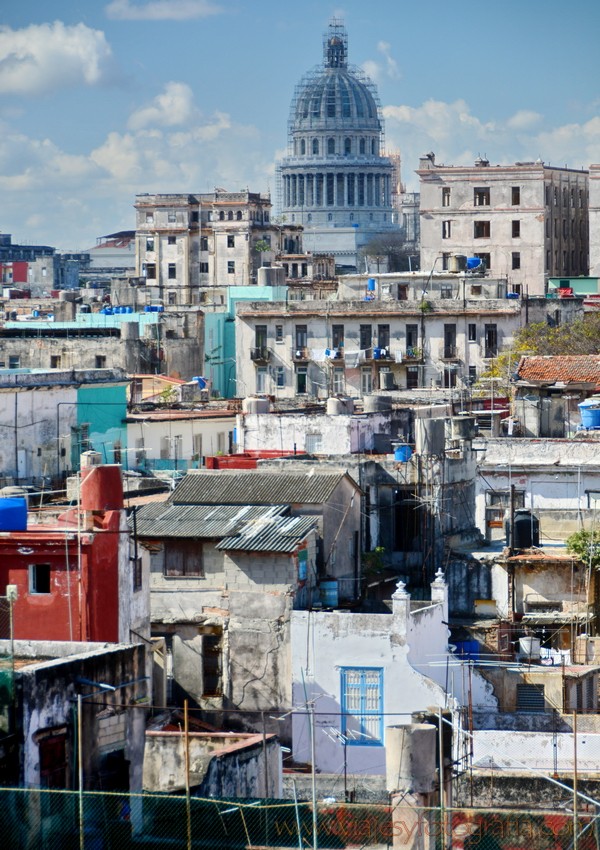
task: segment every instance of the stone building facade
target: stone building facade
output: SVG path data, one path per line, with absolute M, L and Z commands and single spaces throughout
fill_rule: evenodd
M 549 277 L 586 275 L 588 271 L 588 171 L 547 166 L 542 161 L 520 162 L 506 166 L 491 166 L 487 160 L 479 158 L 469 167 L 437 165 L 433 152 L 420 157 L 418 173 L 421 183 L 421 261 L 423 269 L 447 268 L 452 254 L 479 257 L 494 276 L 505 276 L 513 291 L 544 296 Z

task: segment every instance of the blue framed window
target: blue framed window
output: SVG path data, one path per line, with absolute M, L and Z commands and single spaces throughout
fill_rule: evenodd
M 342 733 L 347 740 L 348 745 L 383 745 L 383 670 L 379 668 L 341 668 Z

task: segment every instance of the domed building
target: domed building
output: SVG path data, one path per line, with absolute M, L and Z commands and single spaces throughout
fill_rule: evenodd
M 394 170 L 391 160 L 383 155 L 383 124 L 375 84 L 357 67 L 349 64 L 347 36 L 344 26 L 334 18 L 330 23 L 324 37 L 324 62 L 306 74 L 296 88 L 289 120 L 289 153 L 280 165 L 281 210 L 287 222 L 304 226 L 304 250 L 333 253 L 337 264 L 350 268 L 357 267 L 360 247 L 380 235 L 382 231 L 397 230 L 392 202 Z

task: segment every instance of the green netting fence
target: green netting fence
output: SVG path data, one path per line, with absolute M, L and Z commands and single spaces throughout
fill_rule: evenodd
M 417 808 L 402 804 L 394 806 L 350 804 L 324 801 L 318 804 L 314 824 L 312 804 L 285 800 L 211 799 L 166 795 L 21 789 L 0 789 L 0 846 L 17 850 L 124 850 L 131 847 L 140 850 L 215 848 L 288 848 L 401 847 L 413 850 L 476 850 L 526 850 L 600 850 L 600 811 L 546 810 L 453 809 Z

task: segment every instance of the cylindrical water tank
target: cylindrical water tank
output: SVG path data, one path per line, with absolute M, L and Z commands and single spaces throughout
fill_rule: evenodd
M 600 428 L 600 398 L 596 397 L 592 397 L 578 404 L 581 416 L 581 424 L 583 429 L 593 429 Z
M 343 401 L 337 398 L 328 398 L 326 406 L 326 413 L 329 415 L 341 415 L 344 411 L 344 405 Z
M 412 448 L 408 445 L 398 445 L 394 450 L 394 459 L 399 462 L 405 463 L 411 458 L 412 454 Z
M 375 394 L 364 396 L 363 403 L 363 409 L 365 413 L 374 412 L 382 412 L 391 410 L 392 402 L 392 397 Z
M 282 267 L 262 267 L 258 269 L 257 281 L 259 286 L 281 286 L 285 285 L 285 269 Z
M 330 607 L 332 608 L 337 607 L 339 599 L 338 587 L 338 583 L 337 579 L 329 579 L 321 581 L 319 587 L 320 599 L 324 607 Z
M 139 339 L 139 326 L 137 322 L 125 321 L 121 323 L 120 329 L 121 333 L 121 338 L 125 340 L 132 340 Z
M 415 438 L 416 450 L 418 454 L 438 455 L 442 454 L 445 446 L 445 421 L 443 418 L 435 419 L 421 419 L 419 418 L 415 420 Z
M 451 417 L 448 421 L 450 428 L 450 438 L 466 440 L 473 439 L 477 436 L 478 431 L 477 420 L 475 416 L 459 416 Z
M 27 498 L 9 498 L 5 497 L 0 499 L 0 531 L 27 531 Z
M 400 791 L 425 794 L 431 793 L 435 788 L 437 780 L 437 772 L 436 753 L 438 730 L 433 724 L 421 723 L 385 727 L 386 763 L 387 767 L 386 776 L 387 789 L 389 792 Z
M 242 411 L 251 414 L 268 413 L 270 409 L 269 401 L 265 398 L 253 397 L 247 397 L 242 402 Z
M 529 509 L 519 509 L 515 511 L 514 527 L 513 548 L 518 549 L 525 549 L 539 546 L 539 519 L 533 515 Z M 510 519 L 508 516 L 505 522 L 506 539 L 509 540 L 510 529 L 509 527 Z
M 102 456 L 99 452 L 92 450 L 87 450 L 89 451 L 82 452 L 80 456 L 80 467 L 83 469 L 89 467 L 98 466 L 102 464 Z
M 462 270 L 465 270 L 467 263 L 467 259 L 465 255 L 456 254 L 458 255 L 451 255 L 448 259 L 448 270 L 452 273 L 456 273 Z
M 350 415 L 354 413 L 355 407 L 353 399 L 348 397 L 343 399 L 342 400 L 345 409 L 345 413 Z
M 367 280 L 367 290 L 370 291 L 375 291 L 376 287 L 376 280 L 371 278 Z

